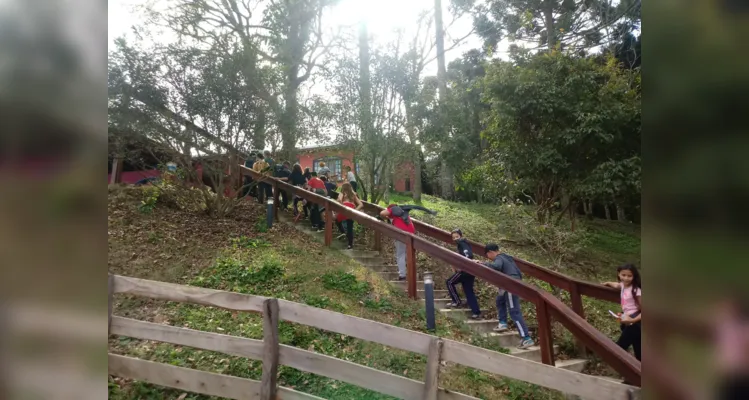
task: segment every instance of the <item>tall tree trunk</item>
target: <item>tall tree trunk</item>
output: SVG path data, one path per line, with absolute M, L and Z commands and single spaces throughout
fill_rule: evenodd
M 446 78 L 446 71 L 444 43 L 444 31 L 442 13 L 442 5 L 441 0 L 434 0 L 434 12 L 436 36 L 436 45 L 438 70 L 437 74 L 438 82 L 438 91 L 440 106 L 440 123 L 443 129 L 447 130 L 445 127 L 445 103 L 447 95 Z M 453 196 L 453 174 L 452 170 L 443 159 L 441 164 L 442 180 L 441 178 L 442 197 L 450 200 Z
M 583 203 L 584 213 L 588 219 L 593 220 L 592 201 L 590 200 L 585 199 L 587 200 L 583 200 Z
M 406 130 L 412 145 L 411 152 L 411 160 L 413 164 L 414 172 L 414 178 L 411 189 L 412 191 L 412 196 L 415 202 L 420 202 L 422 193 L 421 174 L 421 157 L 420 146 L 417 142 L 416 131 L 413 121 L 414 121 L 413 110 L 409 100 L 404 101 L 407 121 Z
M 266 138 L 266 133 L 265 129 L 266 125 L 266 113 L 262 110 L 258 113 L 258 118 L 253 128 L 253 135 L 252 142 L 253 150 L 261 150 L 265 148 Z
M 616 203 L 618 204 L 615 204 L 617 212 L 617 220 L 621 222 L 628 222 L 626 215 L 625 210 L 621 203 Z
M 610 206 L 609 204 L 605 204 L 604 208 L 605 210 L 605 216 L 606 220 L 610 220 L 612 219 L 611 217 Z
M 371 135 L 374 130 L 373 127 L 371 101 L 370 54 L 369 48 L 367 24 L 363 21 L 360 21 L 359 30 L 359 71 L 360 119 L 359 123 L 360 135 L 364 149 L 365 159 L 371 159 L 371 165 L 368 165 L 369 174 L 368 178 L 370 185 L 369 189 L 370 201 L 376 201 L 378 189 L 375 180 L 377 157 L 370 157 L 371 153 L 366 146 L 371 145 Z
M 557 40 L 555 24 L 553 14 L 555 0 L 546 0 L 544 9 L 543 13 L 544 15 L 548 49 L 551 50 L 557 45 Z

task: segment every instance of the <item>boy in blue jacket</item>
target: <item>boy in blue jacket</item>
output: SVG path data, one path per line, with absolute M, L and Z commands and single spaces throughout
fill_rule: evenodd
M 512 319 L 517 326 L 521 341 L 517 348 L 524 349 L 533 346 L 535 343 L 530 337 L 527 327 L 522 315 L 519 297 L 500 288 L 496 301 L 498 312 L 499 325 L 493 329 L 496 333 L 508 330 L 507 319 L 507 307 L 509 304 L 509 312 Z M 500 253 L 498 244 L 492 243 L 488 243 L 485 247 L 485 252 L 490 261 L 483 263 L 484 265 L 518 280 L 522 280 L 522 274 L 511 256 L 505 253 Z
M 446 281 L 448 292 L 453 302 L 447 306 L 451 308 L 457 308 L 463 306 L 459 295 L 455 287 L 457 283 L 461 283 L 465 294 L 467 303 L 472 312 L 471 319 L 480 319 L 480 311 L 477 299 L 473 288 L 475 277 L 467 272 L 454 269 L 455 273 Z M 469 259 L 473 259 L 473 252 L 463 235 L 461 229 L 456 229 L 451 232 L 452 238 L 457 245 L 457 249 L 458 253 Z

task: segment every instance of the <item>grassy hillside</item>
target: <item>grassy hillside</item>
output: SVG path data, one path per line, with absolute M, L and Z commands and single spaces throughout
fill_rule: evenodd
M 262 209 L 250 203 L 240 206 L 233 219 L 214 220 L 201 215 L 166 207 L 160 203 L 146 213 L 137 209 L 143 194 L 138 189 L 114 189 L 109 196 L 109 271 L 117 274 L 281 298 L 420 331 L 425 331 L 423 312 L 418 304 L 407 299 L 403 293 L 393 289 L 377 275 L 335 251 L 329 250 L 290 227 L 279 223 L 269 230 L 264 227 Z M 282 322 L 280 339 L 282 343 L 322 353 L 415 379 L 424 380 L 425 357 L 321 330 Z M 260 339 L 262 335 L 262 321 L 258 315 L 232 312 L 195 305 L 184 305 L 118 295 L 114 311 L 116 315 L 219 333 Z M 110 351 L 180 366 L 256 379 L 261 375 L 260 362 L 161 343 L 114 337 L 110 339 Z M 563 398 L 558 393 L 462 367 L 448 366 L 441 377 L 441 385 L 449 389 L 486 399 L 524 398 L 543 399 Z M 279 384 L 330 399 L 387 399 L 391 398 L 358 387 L 281 366 Z M 119 379 L 109 379 L 109 398 L 118 400 L 143 399 L 206 399 L 206 396 L 188 395 L 147 384 Z M 439 316 L 437 335 L 501 351 L 493 342 L 471 334 L 463 325 Z

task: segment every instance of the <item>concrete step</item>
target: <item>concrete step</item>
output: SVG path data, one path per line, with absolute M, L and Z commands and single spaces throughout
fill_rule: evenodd
M 483 333 L 482 336 L 490 338 L 494 338 L 502 347 L 509 348 L 514 346 L 518 344 L 519 337 L 516 331 L 509 330 L 504 332 L 495 332 L 491 331 L 487 333 Z M 494 326 L 498 325 L 495 322 Z
M 441 289 L 443 290 L 433 290 L 434 294 L 435 300 L 440 299 L 447 299 L 448 295 L 448 291 L 445 289 Z M 424 294 L 425 292 L 423 288 L 418 288 L 417 286 L 417 294 L 419 299 L 424 299 Z
M 586 359 L 570 359 L 566 360 L 561 360 L 555 361 L 555 367 L 570 370 L 576 372 L 582 372 L 587 364 L 588 360 Z M 616 380 L 617 382 L 621 382 L 621 380 Z
M 471 309 L 456 308 L 458 309 L 448 308 L 444 308 L 439 310 L 440 313 L 454 319 L 464 320 L 468 318 L 471 314 Z
M 446 309 L 447 304 L 451 304 L 452 300 L 448 298 L 439 298 L 435 295 L 434 303 L 435 307 L 435 309 L 439 310 Z M 425 300 L 423 295 L 420 295 L 420 302 L 425 305 Z
M 400 281 L 394 280 L 389 282 L 391 283 L 391 284 L 402 289 L 403 290 L 407 290 L 407 280 Z M 425 282 L 421 281 L 416 281 L 417 291 L 419 287 L 420 288 L 423 288 Z
M 377 257 L 381 256 L 379 252 L 370 250 L 358 249 L 353 249 L 351 250 L 341 250 L 341 254 L 342 253 L 350 257 L 354 258 L 363 257 L 361 258 Z M 345 242 L 344 245 L 345 247 Z
M 399 276 L 399 272 L 395 271 L 378 271 L 377 273 L 383 277 L 383 279 L 385 279 L 392 282 L 392 281 L 396 281 Z M 418 279 L 418 274 L 417 277 Z
M 512 347 L 508 347 L 509 354 L 513 356 L 537 362 L 541 362 L 541 353 L 540 346 L 536 345 L 530 347 L 526 349 L 519 349 L 516 347 L 520 340 L 520 338 L 516 335 L 517 339 L 515 343 Z M 556 354 L 558 351 L 558 346 L 554 346 L 554 353 Z
M 379 264 L 366 264 L 365 267 L 376 272 L 397 272 L 397 266 L 395 265 L 391 265 L 386 263 L 383 263 Z
M 378 256 L 376 257 L 352 257 L 354 260 L 367 267 L 373 266 L 386 265 L 392 261 Z
M 493 319 L 491 320 L 466 320 L 465 322 L 468 327 L 473 331 L 479 333 L 488 333 L 492 332 L 492 329 L 498 325 L 498 320 Z

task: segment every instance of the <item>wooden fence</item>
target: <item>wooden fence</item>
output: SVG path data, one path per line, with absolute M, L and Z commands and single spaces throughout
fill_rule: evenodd
M 407 278 L 407 287 L 409 296 L 415 299 L 417 295 L 416 282 L 416 250 L 420 251 L 430 256 L 515 294 L 535 305 L 538 324 L 538 336 L 542 362 L 554 366 L 553 337 L 551 327 L 552 317 L 572 333 L 581 346 L 594 352 L 610 366 L 627 380 L 637 386 L 641 385 L 641 363 L 606 336 L 592 326 L 581 316 L 551 294 L 534 286 L 483 266 L 418 236 L 403 231 L 381 222 L 363 212 L 344 206 L 334 200 L 288 184 L 277 179 L 264 176 L 255 171 L 240 165 L 241 173 L 266 182 L 274 187 L 274 217 L 278 220 L 280 201 L 279 202 L 280 189 L 300 197 L 325 208 L 326 223 L 325 230 L 325 246 L 331 246 L 333 238 L 333 212 L 340 213 L 374 231 L 380 239 L 383 235 L 406 244 Z M 580 314 L 583 302 L 579 301 Z M 570 290 L 571 286 L 566 285 L 566 289 Z M 471 243 L 474 247 L 479 244 Z
M 408 400 L 461 400 L 475 398 L 438 387 L 442 362 L 453 363 L 527 382 L 588 399 L 631 399 L 640 397 L 640 389 L 603 378 L 574 372 L 426 334 L 288 301 L 216 290 L 110 275 L 110 303 L 109 334 L 175 344 L 262 361 L 262 377 L 259 381 L 189 369 L 109 353 L 109 371 L 111 375 L 202 394 L 235 399 L 319 399 L 316 396 L 277 386 L 277 369 L 281 365 L 348 383 L 381 393 Z M 111 315 L 113 294 L 126 294 L 170 301 L 198 304 L 236 311 L 263 313 L 263 341 L 146 322 Z M 353 337 L 427 356 L 426 377 L 422 382 L 343 360 L 278 343 L 278 321 L 287 321 Z

